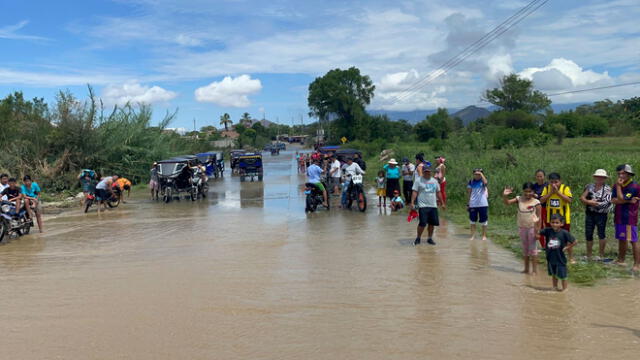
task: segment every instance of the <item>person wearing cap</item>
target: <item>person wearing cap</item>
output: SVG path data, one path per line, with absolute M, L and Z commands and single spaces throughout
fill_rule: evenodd
M 588 184 L 582 194 L 579 200 L 586 206 L 585 223 L 585 237 L 587 245 L 587 258 L 592 259 L 593 241 L 594 230 L 597 230 L 599 241 L 599 256 L 594 260 L 601 260 L 604 256 L 606 244 L 606 227 L 608 214 L 611 204 L 611 196 L 612 190 L 606 183 L 608 175 L 605 169 L 597 169 L 593 175 L 594 183 Z
M 482 227 L 482 240 L 487 241 L 488 213 L 488 182 L 484 174 L 483 169 L 477 168 L 473 170 L 473 178 L 469 181 L 467 186 L 468 200 L 468 208 L 470 223 L 471 240 L 475 240 L 476 227 L 479 222 Z
M 402 160 L 403 164 L 401 168 L 403 177 L 403 184 L 402 188 L 405 201 L 410 202 L 411 199 L 412 189 L 414 179 L 415 165 L 411 163 L 409 159 L 405 157 Z
M 154 199 L 158 199 L 160 187 L 159 185 L 158 166 L 157 162 L 154 162 L 151 169 L 150 170 L 150 177 L 149 186 L 152 200 Z
M 612 203 L 615 204 L 615 213 L 614 217 L 615 229 L 615 235 L 619 242 L 618 258 L 616 263 L 624 266 L 628 243 L 631 242 L 634 261 L 632 271 L 640 271 L 640 248 L 638 245 L 638 234 L 637 230 L 640 193 L 640 185 L 633 180 L 634 172 L 630 165 L 624 164 L 617 167 L 618 178 L 616 183 L 612 192 Z
M 404 206 L 404 201 L 400 195 L 400 193 L 397 189 L 392 196 L 390 206 L 392 211 L 397 211 L 403 208 Z
M 421 243 L 421 237 L 425 229 L 428 225 L 428 238 L 427 243 L 431 245 L 436 245 L 433 239 L 433 235 L 435 226 L 439 226 L 438 205 L 438 200 L 441 200 L 441 206 L 444 210 L 446 206 L 442 201 L 440 190 L 440 186 L 437 180 L 432 177 L 432 172 L 429 166 L 424 165 L 422 169 L 422 176 L 414 181 L 411 201 L 410 204 L 410 209 L 417 209 L 419 216 L 419 223 L 417 229 L 417 236 L 414 242 L 414 246 Z
M 400 185 L 401 169 L 397 166 L 398 162 L 393 158 L 382 168 L 384 168 L 386 180 L 386 195 L 389 199 L 393 198 L 393 195 L 396 190 L 399 192 L 400 190 Z

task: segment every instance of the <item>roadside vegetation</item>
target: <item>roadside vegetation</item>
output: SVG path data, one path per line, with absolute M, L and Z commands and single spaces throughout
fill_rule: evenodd
M 151 124 L 151 107 L 144 105 L 132 105 L 118 106 L 106 111 L 90 89 L 88 99 L 83 101 L 76 98 L 68 92 L 59 92 L 53 105 L 46 104 L 43 99 L 26 100 L 19 91 L 0 100 L 0 149 L 0 172 L 5 172 L 17 177 L 29 174 L 42 186 L 45 200 L 55 198 L 54 194 L 66 196 L 77 184 L 77 176 L 82 168 L 91 168 L 102 174 L 120 174 L 135 182 L 146 181 L 151 163 L 160 159 L 183 153 L 192 153 L 202 150 L 209 150 L 207 141 L 179 135 L 165 129 L 175 117 L 175 113 L 168 113 L 156 127 Z

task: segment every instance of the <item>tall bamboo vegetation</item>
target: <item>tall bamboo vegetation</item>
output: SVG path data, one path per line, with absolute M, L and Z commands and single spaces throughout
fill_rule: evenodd
M 6 172 L 17 177 L 29 174 L 49 190 L 58 191 L 74 187 L 80 169 L 91 168 L 104 175 L 118 174 L 136 181 L 146 180 L 151 162 L 182 153 L 191 153 L 208 149 L 208 142 L 183 137 L 165 129 L 176 116 L 176 112 L 166 114 L 157 126 L 151 125 L 152 111 L 147 104 L 127 104 L 123 106 L 115 106 L 105 113 L 105 108 L 89 87 L 88 100 L 79 100 L 67 91 L 60 91 L 51 107 L 42 99 L 26 100 L 21 92 L 16 92 L 0 100 L 0 172 Z

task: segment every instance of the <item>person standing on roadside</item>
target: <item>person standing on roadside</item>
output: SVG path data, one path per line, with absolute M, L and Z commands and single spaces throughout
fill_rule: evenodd
M 475 240 L 476 227 L 478 223 L 482 226 L 482 240 L 487 241 L 488 213 L 488 183 L 482 169 L 477 168 L 473 170 L 473 179 L 470 180 L 467 186 L 468 198 L 468 208 L 470 223 L 471 241 Z
M 158 166 L 157 162 L 154 162 L 151 169 L 150 170 L 150 179 L 149 186 L 152 200 L 154 199 L 158 199 L 160 188 L 158 170 Z
M 414 178 L 414 182 L 416 181 L 423 176 L 423 169 L 426 163 L 424 159 L 424 155 L 423 153 L 419 153 L 415 155 L 415 160 L 416 162 L 415 167 Z
M 608 214 L 611 204 L 611 200 L 612 188 L 605 183 L 609 178 L 607 172 L 603 169 L 597 169 L 593 175 L 594 183 L 587 185 L 579 200 L 586 206 L 585 223 L 585 237 L 587 244 L 587 259 L 592 260 L 594 230 L 597 228 L 599 243 L 599 256 L 594 259 L 597 261 L 603 259 L 606 245 L 606 229 Z
M 446 171 L 445 158 L 439 155 L 436 159 L 436 163 L 437 165 L 435 169 L 435 173 L 434 177 L 438 180 L 440 184 L 443 201 L 447 201 L 446 192 L 446 187 L 447 183 L 446 178 Z
M 340 190 L 341 176 L 341 164 L 339 160 L 338 161 L 335 154 L 331 156 L 329 173 L 330 177 L 330 186 L 333 186 L 333 192 L 334 196 L 338 196 L 341 192 Z
M 546 203 L 547 214 L 546 215 L 546 222 L 542 227 L 547 228 L 551 226 L 549 220 L 553 214 L 557 214 L 563 216 L 563 229 L 570 232 L 571 226 L 571 215 L 570 206 L 573 198 L 571 190 L 567 185 L 563 184 L 560 174 L 554 172 L 548 175 L 549 184 L 543 191 L 541 199 L 540 198 L 541 203 Z M 575 263 L 572 249 L 568 247 L 567 251 L 570 263 Z
M 537 258 L 538 252 L 536 244 L 536 235 L 538 235 L 541 229 L 540 214 L 541 216 L 541 209 L 539 200 L 534 197 L 533 184 L 528 182 L 522 186 L 522 195 L 509 200 L 509 196 L 513 193 L 513 189 L 509 187 L 505 188 L 503 192 L 503 201 L 505 205 L 517 204 L 518 208 L 517 218 L 517 222 L 519 230 L 519 234 L 522 244 L 522 249 L 524 261 L 524 269 L 522 273 L 529 274 L 530 266 L 533 274 L 537 274 Z
M 411 198 L 415 169 L 415 165 L 411 163 L 409 159 L 405 157 L 402 160 L 403 164 L 401 170 L 402 170 L 403 182 L 402 191 L 403 189 L 403 195 L 406 202 L 410 202 Z
M 378 197 L 378 207 L 382 207 L 383 205 L 383 200 L 384 202 L 384 206 L 386 209 L 386 184 L 385 171 L 381 170 L 380 170 L 377 175 L 376 182 L 376 193 Z
M 552 284 L 554 289 L 558 291 L 566 291 L 568 286 L 568 276 L 567 259 L 565 253 L 569 251 L 576 243 L 575 239 L 570 232 L 563 228 L 564 221 L 564 217 L 558 213 L 554 213 L 549 218 L 550 226 L 539 232 L 546 237 L 546 245 L 545 249 L 547 262 L 548 275 L 552 277 Z M 562 288 L 558 287 L 561 280 Z
M 544 190 L 548 185 L 546 181 L 546 174 L 544 170 L 538 169 L 535 174 L 535 181 L 533 184 L 534 195 L 536 199 L 540 200 L 541 204 L 541 223 L 544 227 L 546 224 L 546 216 L 547 214 L 546 203 L 542 201 L 542 194 Z M 541 248 L 545 248 L 545 237 L 542 235 L 539 236 L 539 241 Z
M 439 184 L 437 180 L 432 177 L 431 168 L 424 166 L 422 176 L 414 181 L 411 201 L 410 205 L 410 209 L 417 209 L 419 214 L 419 223 L 417 229 L 417 235 L 413 245 L 419 245 L 421 242 L 421 237 L 425 229 L 428 225 L 428 238 L 427 243 L 431 245 L 436 245 L 433 239 L 434 227 L 439 226 L 438 205 L 438 200 L 442 201 Z M 446 205 L 441 202 L 442 210 L 446 209 Z
M 386 183 L 386 196 L 391 200 L 395 191 L 400 191 L 400 185 L 401 169 L 397 166 L 398 164 L 396 160 L 392 158 L 384 167 Z
M 617 264 L 624 265 L 628 246 L 628 242 L 631 242 L 634 261 L 632 271 L 640 271 L 640 248 L 638 245 L 638 234 L 637 230 L 639 201 L 640 197 L 640 185 L 633 180 L 634 173 L 632 168 L 628 163 L 617 167 L 618 178 L 612 193 L 612 203 L 616 205 L 614 218 L 616 238 L 619 240 L 619 247 Z

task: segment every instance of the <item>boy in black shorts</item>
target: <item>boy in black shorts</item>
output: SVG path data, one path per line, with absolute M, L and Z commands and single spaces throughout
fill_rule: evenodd
M 546 245 L 545 249 L 549 276 L 552 276 L 552 281 L 554 289 L 558 291 L 565 291 L 567 287 L 568 270 L 567 269 L 567 259 L 564 253 L 575 245 L 575 238 L 567 231 L 563 229 L 564 223 L 564 217 L 558 214 L 554 214 L 549 218 L 550 226 L 540 231 L 540 234 L 544 236 L 546 240 Z M 562 280 L 562 290 L 558 286 L 558 280 Z

